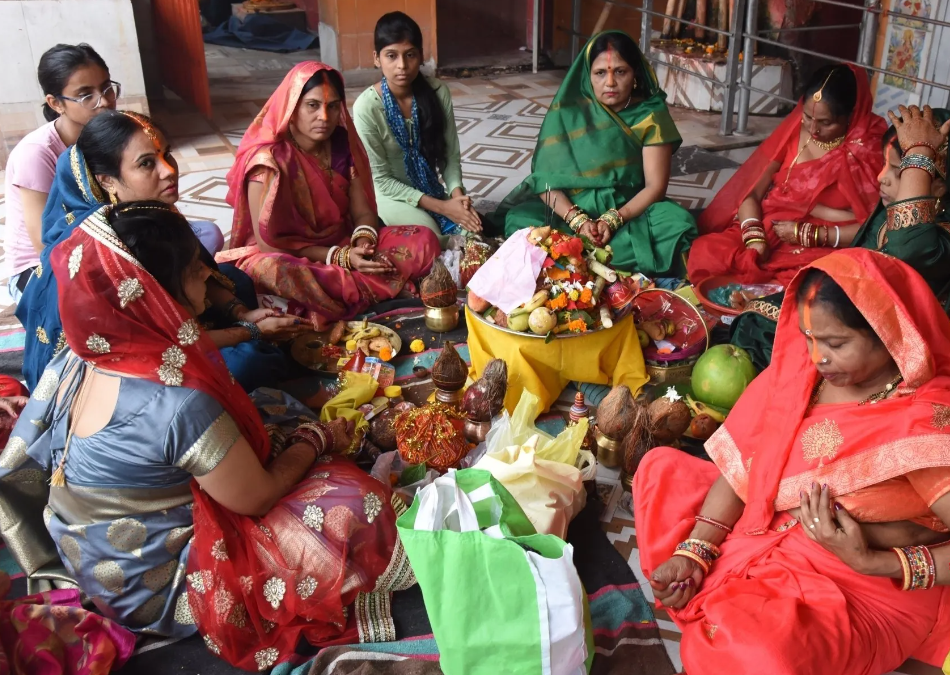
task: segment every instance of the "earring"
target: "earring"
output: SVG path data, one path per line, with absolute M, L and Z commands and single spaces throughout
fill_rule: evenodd
M 114 189 L 107 189 L 108 195 L 109 193 L 109 198 L 112 205 L 116 205 L 119 203 L 115 192 Z

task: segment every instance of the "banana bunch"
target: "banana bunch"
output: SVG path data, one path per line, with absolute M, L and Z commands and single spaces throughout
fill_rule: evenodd
M 687 394 L 684 399 L 687 405 L 696 416 L 704 414 L 720 424 L 725 421 L 725 415 L 714 408 L 696 400 Z

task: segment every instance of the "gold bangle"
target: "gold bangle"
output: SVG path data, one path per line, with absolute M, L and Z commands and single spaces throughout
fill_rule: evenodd
M 707 562 L 698 555 L 690 551 L 680 549 L 673 552 L 673 556 L 687 557 L 697 563 L 703 570 L 704 574 L 708 574 L 710 567 Z

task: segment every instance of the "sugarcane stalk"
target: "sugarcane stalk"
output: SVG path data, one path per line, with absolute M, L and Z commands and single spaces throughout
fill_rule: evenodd
M 609 308 L 605 305 L 601 305 L 599 309 L 600 315 L 601 323 L 603 327 L 608 329 L 613 327 L 613 323 Z
M 685 9 L 686 0 L 678 0 L 676 8 L 676 15 L 677 19 L 682 19 Z M 676 38 L 680 36 L 682 25 L 678 21 L 674 24 L 673 31 L 673 37 Z
M 592 35 L 598 35 L 604 28 L 611 12 L 613 4 L 607 3 L 606 2 L 596 23 L 592 32 Z
M 707 4 L 708 0 L 696 0 L 696 16 L 695 21 L 699 24 L 706 25 L 707 19 Z M 702 28 L 695 28 L 694 34 L 695 39 L 702 40 L 705 38 L 705 30 Z
M 664 18 L 661 34 L 661 39 L 670 39 L 672 31 L 672 18 Z M 667 0 L 667 4 L 665 12 L 668 15 L 674 15 L 675 13 L 678 0 Z

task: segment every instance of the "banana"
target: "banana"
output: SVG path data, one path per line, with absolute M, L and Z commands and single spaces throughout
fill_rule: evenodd
M 695 400 L 689 395 L 685 395 L 685 401 L 688 406 L 696 415 L 705 414 L 720 424 L 725 421 L 725 415 L 713 408 L 701 402 Z
M 530 313 L 534 310 L 544 305 L 545 302 L 548 298 L 548 292 L 545 290 L 539 290 L 534 295 L 530 301 L 525 306 L 526 313 Z
M 365 339 L 370 339 L 381 336 L 381 331 L 379 327 L 371 327 L 369 328 L 364 328 L 357 332 L 352 338 L 358 342 Z

